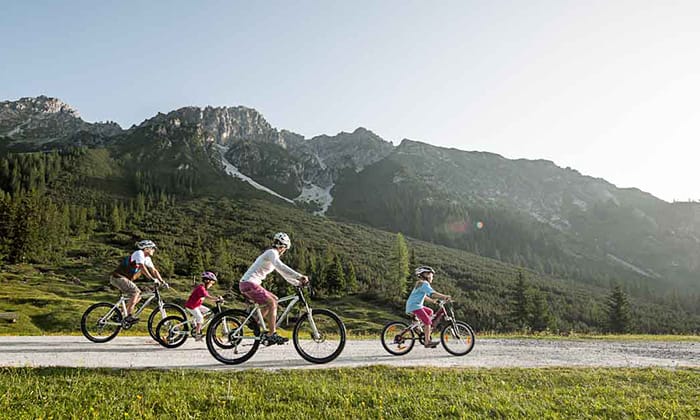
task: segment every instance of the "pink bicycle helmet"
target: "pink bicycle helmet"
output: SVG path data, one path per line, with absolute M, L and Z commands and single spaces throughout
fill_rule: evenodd
M 217 282 L 217 277 L 214 273 L 209 271 L 206 271 L 202 273 L 201 276 L 203 280 L 207 280 L 215 282 Z

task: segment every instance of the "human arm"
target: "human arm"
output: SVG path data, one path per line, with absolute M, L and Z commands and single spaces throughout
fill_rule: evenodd
M 434 303 L 436 303 L 435 299 L 440 299 L 444 300 L 449 301 L 452 299 L 450 295 L 448 295 L 437 292 L 434 291 L 430 296 L 431 300 Z M 427 299 L 428 299 L 427 295 L 426 298 Z
M 280 260 L 278 252 L 272 251 L 270 256 L 272 264 L 274 268 L 286 281 L 295 286 L 301 286 L 308 283 L 308 277 L 297 272 L 288 266 Z
M 163 280 L 161 275 L 153 263 L 151 257 L 146 257 L 144 262 L 142 268 L 147 277 L 154 282 L 159 283 L 165 284 L 165 281 Z
M 211 302 L 216 303 L 220 301 L 223 301 L 223 297 L 222 296 L 214 297 L 216 296 L 205 296 L 205 299 Z

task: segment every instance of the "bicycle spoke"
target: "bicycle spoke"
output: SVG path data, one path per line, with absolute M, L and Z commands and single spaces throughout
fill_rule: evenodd
M 253 319 L 248 317 L 244 311 L 236 310 L 228 310 L 214 317 L 207 331 L 207 346 L 210 352 L 218 361 L 228 364 L 239 364 L 253 356 L 259 345 L 259 328 Z
M 91 306 L 86 310 L 81 319 L 81 331 L 85 337 L 94 342 L 100 343 L 109 341 L 117 335 L 121 329 L 122 323 L 122 314 L 114 305 L 106 302 L 101 302 Z
M 403 355 L 411 351 L 415 343 L 415 335 L 413 331 L 406 323 L 398 321 L 391 322 L 384 327 L 381 337 L 382 346 L 391 354 L 396 355 Z
M 326 363 L 336 358 L 344 348 L 346 337 L 345 327 L 341 320 L 333 312 L 320 309 L 313 311 L 311 318 L 308 314 L 304 314 L 296 324 L 293 334 L 294 344 L 296 349 L 303 358 L 314 363 Z
M 466 323 L 460 322 L 456 322 L 453 324 L 451 323 L 446 325 L 441 332 L 441 341 L 445 349 L 451 354 L 460 356 L 468 353 L 474 348 L 474 334 L 471 328 Z

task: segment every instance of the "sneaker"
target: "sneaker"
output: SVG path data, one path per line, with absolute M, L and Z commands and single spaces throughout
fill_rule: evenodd
M 203 340 L 203 335 L 201 334 L 195 334 L 195 341 L 200 342 Z
M 440 342 L 438 341 L 433 341 L 431 340 L 430 342 L 426 342 L 425 347 L 428 348 L 436 348 Z
M 263 336 L 269 344 L 276 344 L 280 345 L 285 344 L 288 340 L 288 338 L 278 335 L 276 332 L 272 334 L 267 333 Z
M 133 315 L 128 315 L 125 319 L 124 317 L 124 321 L 128 323 L 134 323 L 138 321 L 140 319 L 136 317 L 131 316 Z

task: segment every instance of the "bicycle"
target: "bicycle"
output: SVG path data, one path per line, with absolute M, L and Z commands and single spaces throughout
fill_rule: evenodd
M 88 340 L 98 343 L 108 342 L 118 335 L 122 329 L 128 330 L 139 321 L 126 321 L 123 314 L 126 314 L 126 302 L 130 299 L 122 294 L 116 303 L 100 302 L 91 305 L 83 314 L 81 320 L 81 331 Z M 142 299 L 146 299 L 132 315 L 137 318 L 151 302 L 155 301 L 157 307 L 149 316 L 147 325 L 149 334 L 154 340 L 159 341 L 156 335 L 155 326 L 160 320 L 168 316 L 168 311 L 177 313 L 184 318 L 186 314 L 183 308 L 176 304 L 163 302 L 159 291 L 160 287 L 170 288 L 165 282 L 162 286 L 156 284 L 151 291 L 142 294 Z M 156 320 L 159 315 L 160 319 Z
M 475 336 L 472 328 L 467 323 L 456 320 L 451 301 L 437 300 L 439 308 L 432 318 L 435 331 L 440 331 L 440 342 L 447 352 L 456 356 L 462 356 L 468 354 L 473 348 L 475 344 Z M 384 349 L 393 355 L 404 355 L 411 351 L 417 339 L 423 345 L 426 339 L 423 330 L 421 321 L 416 318 L 409 324 L 403 321 L 393 321 L 386 324 L 382 331 L 381 342 Z
M 170 348 L 176 348 L 182 346 L 189 336 L 196 337 L 196 332 L 195 323 L 193 318 L 190 313 L 187 318 L 183 318 L 178 315 L 173 315 L 163 318 L 158 324 L 156 328 L 156 339 L 163 347 Z M 215 315 L 222 312 L 222 306 L 225 300 L 221 299 L 216 301 L 216 308 L 204 314 L 204 321 L 202 324 L 201 331 L 205 331 Z M 217 344 L 223 346 L 223 342 Z
M 346 329 L 342 320 L 332 311 L 325 309 L 312 309 L 305 298 L 301 287 L 296 287 L 295 293 L 279 299 L 278 304 L 288 302 L 282 313 L 277 316 L 276 325 L 278 327 L 296 304 L 300 301 L 305 312 L 298 317 L 292 333 L 293 342 L 296 350 L 306 361 L 319 364 L 327 363 L 338 357 L 344 348 L 346 340 Z M 262 344 L 267 347 L 273 344 L 264 334 L 267 329 L 259 304 L 250 304 L 246 310 L 230 309 L 216 315 L 207 329 L 206 340 L 208 350 L 217 361 L 226 364 L 240 364 L 251 358 Z

